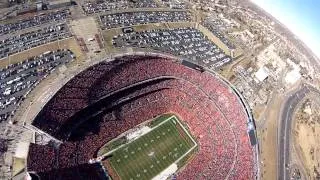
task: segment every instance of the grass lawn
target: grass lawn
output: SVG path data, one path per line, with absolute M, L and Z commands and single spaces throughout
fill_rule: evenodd
M 13 165 L 12 167 L 13 169 L 12 172 L 13 170 L 12 175 L 14 176 L 23 171 L 25 167 L 25 159 L 19 158 L 14 157 L 13 160 Z
M 179 121 L 175 116 L 171 116 L 156 126 L 149 132 L 134 140 L 126 144 L 120 146 L 107 153 L 110 157 L 106 160 L 109 165 L 107 166 L 108 171 L 113 172 L 113 179 L 125 179 L 132 180 L 137 179 L 141 180 L 153 178 L 174 163 L 176 163 L 190 152 L 196 145 L 189 135 L 182 126 Z

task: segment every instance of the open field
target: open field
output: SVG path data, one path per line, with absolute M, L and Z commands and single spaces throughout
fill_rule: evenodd
M 306 179 L 316 179 L 316 174 L 320 172 L 320 166 L 319 168 L 320 158 L 320 138 L 319 140 L 320 134 L 320 104 L 319 104 L 313 100 L 319 97 L 314 97 L 310 96 L 310 97 L 306 99 L 301 103 L 301 108 L 297 109 L 297 113 L 294 119 L 294 125 L 293 134 L 294 146 L 300 161 L 301 161 L 302 169 L 306 169 Z
M 196 145 L 192 138 L 180 123 L 176 117 L 172 116 L 154 127 L 151 131 L 128 143 L 120 146 L 112 150 L 105 155 L 108 157 L 103 164 L 107 164 L 108 172 L 114 172 L 110 174 L 113 179 L 150 179 L 156 176 L 174 163 L 176 163 L 194 149 Z

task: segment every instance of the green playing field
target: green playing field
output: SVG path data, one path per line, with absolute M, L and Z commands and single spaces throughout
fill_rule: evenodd
M 113 177 L 113 179 L 133 180 L 135 179 L 144 180 L 151 179 L 160 173 L 172 164 L 175 163 L 190 152 L 196 145 L 193 139 L 183 127 L 175 116 L 172 116 L 154 127 L 151 131 L 135 140 L 119 147 L 109 152 L 110 157 L 107 160 L 112 172 L 118 177 Z

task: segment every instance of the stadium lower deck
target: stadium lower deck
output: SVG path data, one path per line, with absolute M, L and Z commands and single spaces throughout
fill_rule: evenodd
M 29 151 L 27 163 L 27 171 L 36 173 L 42 179 L 106 179 L 106 171 L 99 163 L 89 164 L 89 160 L 97 157 L 98 150 L 107 143 L 119 135 L 148 120 L 165 113 L 174 113 L 187 125 L 198 144 L 198 149 L 191 161 L 177 173 L 177 179 L 254 179 L 255 173 L 254 163 L 255 153 L 250 144 L 247 132 L 247 115 L 238 98 L 226 84 L 209 72 L 201 72 L 187 67 L 173 60 L 160 57 L 142 56 L 124 56 L 113 61 L 99 63 L 78 74 L 63 87 L 56 94 L 45 106 L 34 120 L 33 125 L 63 142 L 58 146 L 52 144 L 44 145 L 31 144 Z

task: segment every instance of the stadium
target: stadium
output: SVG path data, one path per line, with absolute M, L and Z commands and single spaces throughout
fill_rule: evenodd
M 178 179 L 255 179 L 257 175 L 257 156 L 254 139 L 250 129 L 253 122 L 239 94 L 227 83 L 213 72 L 185 60 L 162 54 L 132 54 L 116 57 L 111 60 L 100 62 L 80 72 L 70 80 L 45 104 L 32 123 L 34 127 L 51 136 L 53 140 L 46 144 L 30 144 L 27 161 L 27 170 L 30 176 L 36 179 L 163 179 L 171 178 Z
M 0 4 L 0 180 L 94 180 L 98 179 L 127 180 L 201 180 L 306 179 L 320 179 L 319 138 L 320 110 L 319 99 L 320 67 L 318 59 L 303 41 L 290 31 L 277 16 L 282 13 L 273 13 L 265 4 L 250 0 L 38 0 L 2 0 Z M 285 13 L 287 6 L 269 2 Z M 298 5 L 293 15 L 301 13 Z

